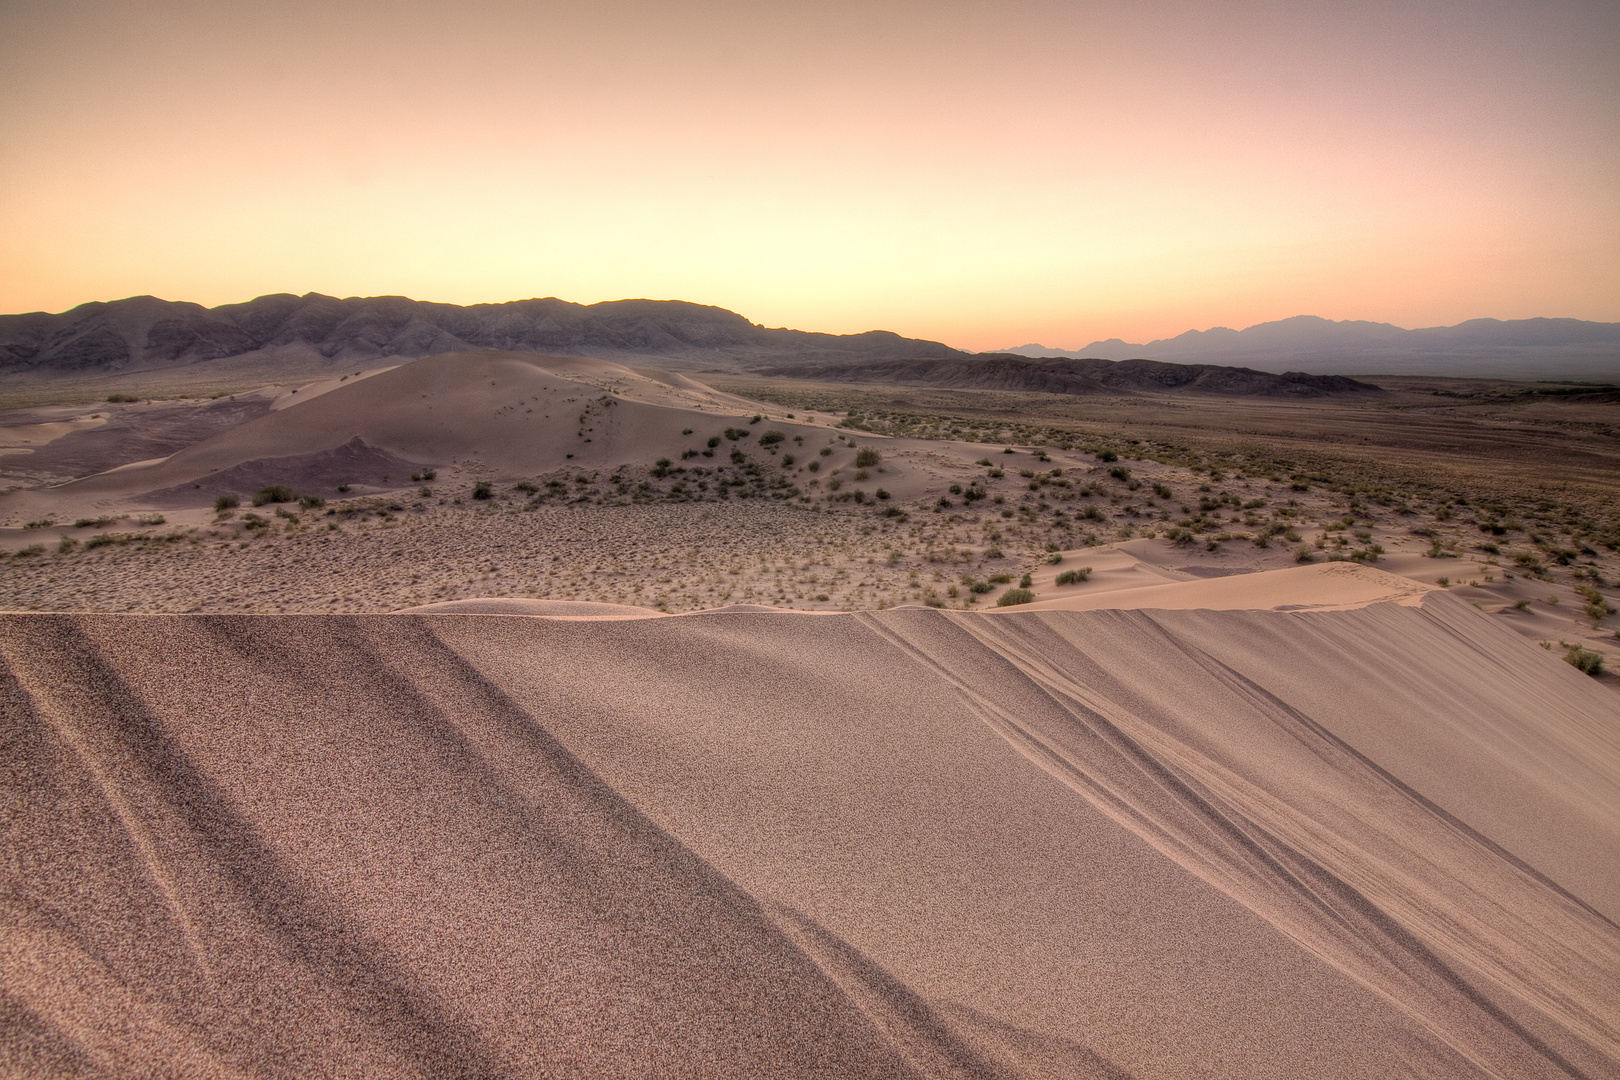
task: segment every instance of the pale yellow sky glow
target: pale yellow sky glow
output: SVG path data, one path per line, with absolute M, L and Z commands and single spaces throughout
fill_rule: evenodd
M 1479 316 L 1620 319 L 1620 6 L 1604 3 L 1141 3 L 976 2 L 912 3 L 424 3 L 10 2 L 0 9 L 0 311 L 47 310 L 141 293 L 218 305 L 274 291 L 382 294 L 466 304 L 550 295 L 583 302 L 638 296 L 716 303 L 764 323 L 847 333 L 879 327 L 971 348 L 1149 338 L 1302 314 L 1433 326 Z

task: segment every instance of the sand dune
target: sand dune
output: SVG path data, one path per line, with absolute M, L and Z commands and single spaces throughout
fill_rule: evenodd
M 1335 582 L 1306 569 L 1158 586 L 1162 593 L 1250 586 L 1253 602 L 1091 610 L 948 613 L 920 608 L 829 616 L 735 610 L 664 618 L 568 618 L 429 613 L 353 617 L 16 615 L 2 617 L 6 879 L 0 1053 L 18 1072 L 119 1075 L 1156 1077 L 1615 1076 L 1620 1070 L 1620 726 L 1612 693 L 1444 592 L 1398 597 L 1372 571 Z M 1314 585 L 1336 610 L 1261 610 Z
M 505 353 L 462 353 L 436 356 L 333 386 L 330 379 L 310 386 L 308 399 L 270 412 L 142 468 L 89 477 L 55 491 L 59 499 L 81 499 L 174 490 L 232 469 L 261 473 L 273 463 L 332 451 L 355 439 L 391 458 L 435 468 L 470 460 L 493 476 L 528 476 L 563 467 L 591 468 L 629 463 L 650 465 L 656 458 L 694 446 L 757 409 L 757 404 L 716 392 L 688 379 L 656 378 L 607 361 L 576 357 L 549 358 Z M 811 429 L 775 420 L 773 426 L 790 434 Z M 708 428 L 690 438 L 682 433 L 707 420 Z M 389 476 L 396 486 L 407 483 L 407 475 Z

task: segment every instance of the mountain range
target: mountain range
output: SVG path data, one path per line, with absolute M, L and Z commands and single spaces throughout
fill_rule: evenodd
M 397 296 L 337 298 L 316 293 L 267 295 L 248 302 L 211 308 L 147 296 L 85 304 L 60 314 L 40 313 L 0 316 L 0 372 L 112 373 L 160 370 L 247 356 L 268 363 L 301 359 L 347 365 L 396 357 L 413 358 L 482 348 L 549 354 L 658 357 L 665 367 L 736 367 L 777 360 L 964 356 L 941 343 L 905 338 L 885 330 L 842 336 L 764 327 L 726 309 L 678 301 L 624 300 L 585 305 L 549 298 L 466 306 L 425 302 Z
M 1030 344 L 1002 351 L 1033 358 L 1141 359 L 1247 366 L 1266 371 L 1290 370 L 1322 374 L 1360 375 L 1385 374 L 1539 379 L 1620 379 L 1620 324 L 1557 318 L 1509 320 L 1473 319 L 1454 326 L 1410 329 L 1372 321 L 1334 321 L 1312 316 L 1300 316 L 1235 330 L 1224 327 L 1188 331 L 1175 337 L 1135 345 L 1116 338 L 1093 342 L 1075 351 Z
M 1563 319 L 1473 320 L 1456 326 L 1409 330 L 1383 323 L 1298 317 L 1236 330 L 1220 327 L 1138 345 L 1111 338 L 1071 351 L 1035 345 L 977 354 L 882 330 L 840 335 L 762 326 L 726 309 L 681 301 L 630 299 L 583 305 L 551 298 L 462 306 L 394 297 L 342 297 L 278 294 L 211 308 L 147 296 L 81 305 L 65 312 L 0 315 L 0 373 L 11 377 L 245 371 L 277 378 L 478 349 L 593 356 L 680 370 L 759 371 L 802 377 L 1083 393 L 1174 388 L 1233 393 L 1321 393 L 1351 388 L 1314 382 L 1308 377 L 1380 374 L 1610 380 L 1620 378 L 1620 324 Z M 1257 378 L 1262 373 L 1285 376 L 1280 384 Z M 1117 368 L 1106 361 L 1155 361 Z

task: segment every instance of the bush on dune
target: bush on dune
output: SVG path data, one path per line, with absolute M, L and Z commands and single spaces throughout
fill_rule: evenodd
M 1564 660 L 1582 672 L 1595 677 L 1604 674 L 1604 658 L 1602 653 L 1576 645 L 1570 647 L 1564 656 Z

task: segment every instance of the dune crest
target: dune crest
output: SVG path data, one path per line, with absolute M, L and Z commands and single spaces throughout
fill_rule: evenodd
M 731 610 L 667 618 L 10 615 L 0 617 L 7 861 L 4 968 L 5 1054 L 39 1071 L 451 1075 L 933 1076 L 1604 1076 L 1620 1067 L 1620 728 L 1609 692 L 1445 595 L 1338 610 L 1036 610 L 992 617 L 915 608 L 834 617 Z

